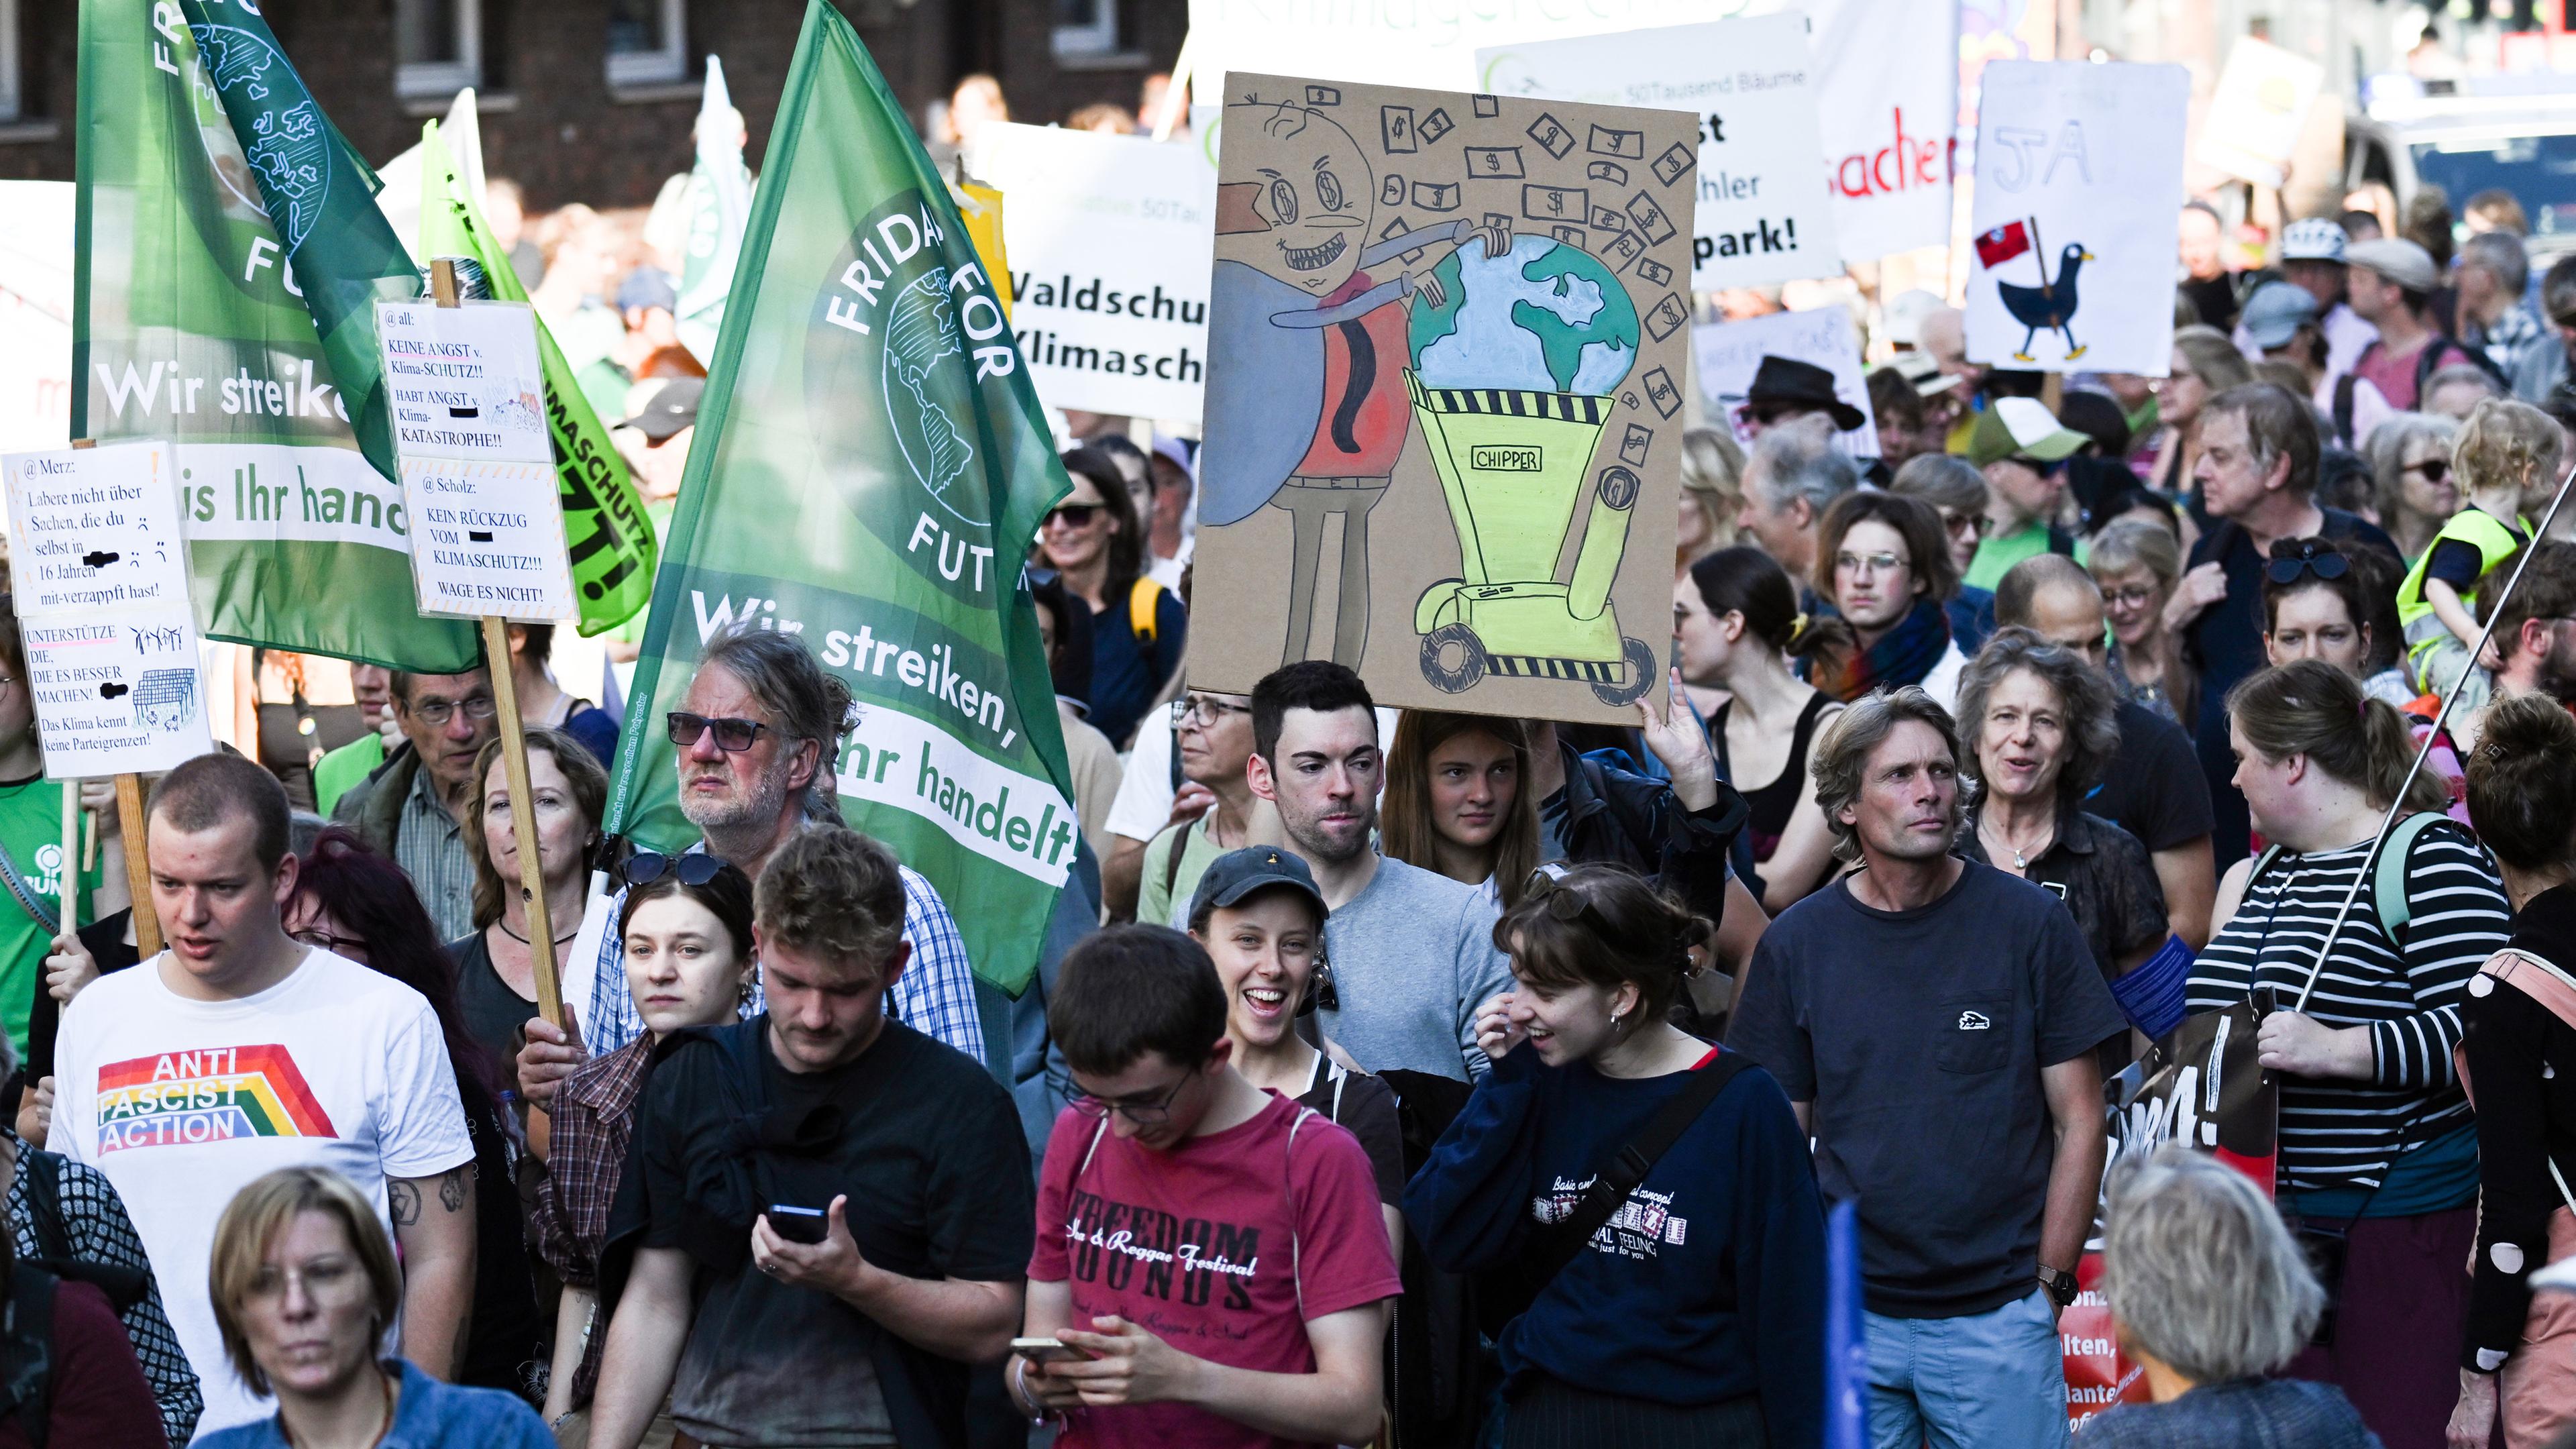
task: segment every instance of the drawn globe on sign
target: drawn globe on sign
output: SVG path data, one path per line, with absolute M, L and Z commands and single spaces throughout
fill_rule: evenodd
M 946 374 L 963 365 L 963 336 L 957 312 L 950 300 L 948 269 L 935 267 L 896 292 L 885 311 L 883 390 L 887 421 L 909 468 L 922 488 L 961 522 L 980 528 L 990 523 L 968 489 L 956 488 L 974 454 L 960 426 L 938 400 L 954 388 Z
M 285 59 L 262 38 L 232 26 L 192 26 L 206 77 L 230 109 L 246 100 L 254 108 L 245 158 L 268 194 L 285 199 L 287 215 L 270 217 L 285 251 L 296 251 L 316 222 L 330 190 L 332 162 L 329 130 L 309 98 L 278 106 L 279 88 L 268 80 L 272 71 L 285 69 Z
M 1585 684 L 1606 704 L 1623 707 L 1651 686 L 1657 663 L 1653 648 L 1621 633 L 1610 595 L 1641 486 L 1639 473 L 1618 458 L 1592 473 L 1593 457 L 1615 405 L 1614 395 L 1637 361 L 1641 322 L 1625 287 L 1609 266 L 1575 246 L 1536 234 L 1519 236 L 1499 258 L 1473 240 L 1443 261 L 1415 299 L 1409 326 L 1410 395 L 1459 536 L 1461 575 L 1432 585 L 1416 602 L 1424 679 L 1443 692 L 1463 693 L 1493 674 Z M 1590 477 L 1593 496 L 1570 579 L 1556 576 Z M 1644 440 L 1621 448 L 1651 447 L 1651 432 L 1631 424 Z

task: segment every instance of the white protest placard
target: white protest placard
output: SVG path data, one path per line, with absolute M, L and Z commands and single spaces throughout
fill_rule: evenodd
M 34 702 L 46 775 L 57 781 L 165 771 L 214 748 L 200 676 L 198 636 L 184 595 L 173 602 L 137 609 L 21 620 L 29 693 Z
M 1693 330 L 1693 362 L 1707 417 L 1725 419 L 1739 442 L 1749 444 L 1753 439 L 1735 415 L 1764 356 L 1776 356 L 1810 363 L 1833 372 L 1837 398 L 1860 410 L 1865 420 L 1860 428 L 1835 434 L 1837 448 L 1856 459 L 1876 459 L 1881 451 L 1866 387 L 1866 372 L 1848 312 L 1838 307 L 1774 313 L 1728 322 L 1698 324 Z
M 480 302 L 445 308 L 425 300 L 377 303 L 377 312 L 405 504 L 412 524 L 411 550 L 418 606 L 424 615 L 503 618 L 513 622 L 541 623 L 573 618 L 578 612 L 544 406 L 533 312 L 524 304 Z
M 26 658 L 26 687 L 35 712 L 46 775 L 56 781 L 163 771 L 213 748 L 199 667 L 199 643 L 190 602 L 170 444 L 147 440 L 94 448 L 8 455 L 0 464 L 9 500 L 13 582 Z
M 2250 36 L 2236 39 L 2202 122 L 2195 157 L 2203 163 L 2266 187 L 2281 187 L 2309 113 L 2324 83 L 2324 68 L 2316 61 Z
M 398 448 L 405 457 L 430 456 L 498 462 L 551 462 L 553 456 L 543 400 L 543 377 L 532 311 L 526 304 L 489 302 L 444 309 L 425 300 L 377 303 L 377 314 L 387 389 Z
M 550 622 L 575 617 L 577 609 L 553 465 L 406 457 L 401 460 L 404 494 L 414 522 L 413 563 L 420 610 L 425 614 L 503 618 L 513 622 Z
M 978 131 L 968 165 L 973 177 L 1002 191 L 1005 250 L 1012 268 L 1012 323 L 1039 397 L 1054 407 L 1195 423 L 1200 419 L 1207 352 L 1207 308 L 1216 189 L 1216 167 L 1199 145 L 995 122 Z
M 1810 40 L 1815 61 L 1818 105 L 1837 242 L 1845 260 L 1870 260 L 1909 249 L 1947 245 L 1952 224 L 1952 143 L 1958 110 L 1958 6 L 1926 0 L 1809 0 Z
M 1972 224 L 1975 261 L 1966 290 L 1967 358 L 1996 367 L 2054 372 L 2107 371 L 2163 376 L 2169 370 L 2179 211 L 2184 198 L 2184 133 L 2190 88 L 2189 72 L 2178 65 L 1999 60 L 1984 68 Z
M 1691 290 L 1702 291 L 1840 274 L 1844 268 L 1835 242 L 1805 17 L 1789 13 L 1708 24 L 1524 43 L 1478 51 L 1484 89 L 1491 94 L 1686 111 L 1698 117 Z M 1651 245 L 1668 222 L 1650 199 L 1637 208 L 1628 197 L 1652 198 L 1652 186 L 1684 170 L 1688 156 L 1645 156 L 1634 132 L 1596 127 L 1583 140 L 1591 228 L 1611 233 L 1634 232 Z M 1514 167 L 1517 158 L 1486 149 L 1474 160 L 1479 169 Z
M 12 578 L 18 613 L 27 618 L 187 603 L 187 579 L 169 444 L 155 440 L 76 450 L 13 454 L 5 458 Z

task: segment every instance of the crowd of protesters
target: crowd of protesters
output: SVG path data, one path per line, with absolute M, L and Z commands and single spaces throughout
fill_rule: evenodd
M 0 1444 L 1023 1445 L 1819 1446 L 1827 1434 L 1828 1209 L 1856 1203 L 1867 1431 L 1875 1445 L 2547 1446 L 2575 1426 L 2576 1026 L 2576 546 L 2543 524 L 2576 452 L 2576 258 L 2531 284 L 2516 215 L 2472 202 L 2468 237 L 2351 214 L 2290 223 L 2265 271 L 2229 272 L 2207 207 L 2188 208 L 2171 376 L 2044 379 L 1969 363 L 1957 311 L 1915 307 L 1869 384 L 1879 455 L 1844 446 L 1862 419 L 1809 364 L 1766 357 L 1738 414 L 1685 440 L 1668 692 L 1621 727 L 1379 708 L 1353 669 L 1307 659 L 1233 695 L 1187 678 L 1196 446 L 1121 418 L 1063 416 L 1067 480 L 1027 559 L 1085 842 L 1035 985 L 1015 1002 L 982 985 L 934 882 L 842 822 L 833 769 L 856 718 L 849 692 L 792 633 L 719 632 L 663 720 L 694 844 L 669 854 L 605 839 L 617 676 L 559 678 L 552 630 L 512 626 L 508 669 L 530 724 L 524 801 L 503 766 L 491 669 L 425 676 L 269 653 L 242 660 L 238 742 L 152 784 L 141 881 L 89 876 L 93 921 L 58 918 L 60 788 L 43 781 L 15 618 L 0 619 L 0 1005 L 15 1088 L 0 1266 Z M 607 221 L 567 207 L 528 249 L 535 298 L 667 520 L 703 390 L 650 224 L 631 270 Z M 2263 1175 L 2180 1146 L 2110 1158 L 2104 1088 L 2185 1018 L 2252 999 L 2280 1097 L 2277 1162 Z M 2059 1315 L 2097 1289 L 2144 1389 L 2071 1430 Z M 943 148 L 1009 111 L 989 78 L 970 78 L 931 125 Z M 530 811 L 554 942 L 531 941 L 516 811 Z M 538 1012 L 540 948 L 579 990 L 556 1023 Z M 595 956 L 573 957 L 595 869 Z M 142 959 L 138 910 L 168 947 Z

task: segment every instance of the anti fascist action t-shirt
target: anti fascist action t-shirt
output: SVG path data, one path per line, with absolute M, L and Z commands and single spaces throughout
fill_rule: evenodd
M 240 1380 L 226 1359 L 205 1288 L 216 1219 L 242 1186 L 276 1168 L 318 1165 L 338 1170 L 368 1196 L 388 1225 L 387 1179 L 432 1177 L 473 1160 L 473 1150 L 440 1027 L 427 1001 L 407 986 L 334 954 L 314 948 L 285 980 L 253 996 L 217 1003 L 178 996 L 163 983 L 167 954 L 96 981 L 64 1011 L 57 1053 L 57 1103 L 48 1146 L 107 1175 L 127 1206 L 166 1293 L 167 1312 L 204 1390 L 200 1435 L 265 1416 L 273 1407 Z
M 1045 1155 L 1029 1279 L 1070 1284 L 1072 1326 L 1087 1330 L 1095 1317 L 1114 1316 L 1140 1325 L 1192 1357 L 1255 1371 L 1306 1375 L 1316 1370 L 1305 1322 L 1397 1296 L 1400 1285 L 1368 1157 L 1349 1132 L 1314 1114 L 1274 1094 L 1262 1111 L 1243 1123 L 1161 1152 L 1102 1130 L 1101 1120 L 1070 1108 L 1059 1116 Z M 1295 1444 L 1188 1406 L 1160 1403 L 1074 1411 L 1057 1444 L 1065 1449 L 1289 1449 Z
M 1816 1165 L 1825 1200 L 1858 1199 L 1866 1306 L 1888 1316 L 1935 1318 L 1984 1313 L 2031 1293 L 2054 1136 L 2041 1085 L 2041 1070 L 2083 1054 L 2127 1026 L 2072 918 L 2054 894 L 1991 867 L 1965 861 L 1957 884 L 1930 905 L 1896 913 L 1865 906 L 1842 879 L 1785 910 L 1762 935 L 1727 1043 L 1768 1069 L 1793 1102 L 1811 1101 Z

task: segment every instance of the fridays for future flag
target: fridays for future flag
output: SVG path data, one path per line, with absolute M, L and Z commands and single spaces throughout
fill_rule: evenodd
M 977 975 L 1015 994 L 1033 975 L 1048 922 L 1079 843 L 1054 695 L 1020 565 L 1042 516 L 1069 488 L 998 298 L 941 179 L 851 26 L 822 0 L 809 0 L 656 584 L 616 766 L 608 829 L 669 850 L 698 838 L 677 806 L 675 763 L 662 720 L 681 704 L 707 639 L 730 625 L 796 632 L 852 691 L 862 714 L 834 763 L 844 818 L 885 842 L 951 902 Z
M 703 362 L 711 361 L 739 261 L 751 209 L 754 184 L 743 154 L 740 114 L 731 104 L 719 57 L 707 57 L 701 109 L 695 127 L 695 163 L 683 194 L 686 222 L 682 276 L 677 290 L 676 326 L 681 342 Z
M 82 0 L 80 11 L 73 435 L 104 441 L 160 436 L 175 444 L 195 608 L 208 637 L 355 658 L 421 672 L 459 672 L 480 657 L 473 623 L 419 616 L 411 579 L 409 541 L 374 338 L 373 299 L 417 295 L 417 277 L 369 194 L 370 173 L 313 102 L 261 19 L 245 7 Z
M 541 318 L 536 321 L 547 412 L 582 634 L 591 636 L 619 625 L 647 603 L 656 562 L 656 542 L 622 457 Z M 420 146 L 421 187 L 419 229 L 423 258 L 470 257 L 481 265 L 494 299 L 506 302 L 526 302 L 525 290 L 484 219 L 467 172 L 449 146 L 446 130 L 430 121 Z M 463 112 L 465 136 L 472 137 L 473 112 Z

